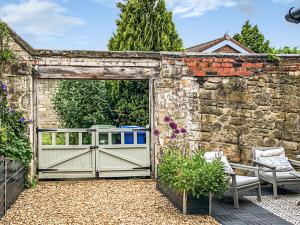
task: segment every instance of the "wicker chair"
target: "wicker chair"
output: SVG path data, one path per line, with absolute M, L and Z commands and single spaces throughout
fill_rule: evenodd
M 258 167 L 261 168 L 259 175 L 260 179 L 264 181 L 273 185 L 273 194 L 276 199 L 278 195 L 277 191 L 277 187 L 282 185 L 299 184 L 300 186 L 300 173 L 295 171 L 293 168 L 291 170 L 285 171 L 278 171 L 275 166 L 270 163 L 265 163 L 266 160 L 268 160 L 268 157 L 285 157 L 285 152 L 283 147 L 254 147 L 252 148 L 253 154 L 253 165 Z M 288 162 L 293 166 L 300 166 L 300 161 L 299 161 L 288 159 Z M 259 157 L 263 157 L 265 158 L 264 162 L 259 162 Z M 265 170 L 267 167 L 267 171 Z
M 234 208 L 239 208 L 239 203 L 238 196 L 240 192 L 249 190 L 256 189 L 257 195 L 257 201 L 261 202 L 261 189 L 259 175 L 259 168 L 257 167 L 250 166 L 232 163 L 228 163 L 232 169 L 232 173 L 225 170 L 226 173 L 231 176 L 231 184 L 230 191 L 233 196 L 234 202 Z M 220 157 L 224 156 L 222 152 L 206 152 L 204 156 L 206 160 L 212 160 L 218 157 Z M 255 176 L 245 176 L 237 175 L 233 170 L 237 169 L 249 172 L 254 172 Z M 228 162 L 227 160 L 226 158 L 226 162 Z M 226 164 L 225 167 L 226 169 Z

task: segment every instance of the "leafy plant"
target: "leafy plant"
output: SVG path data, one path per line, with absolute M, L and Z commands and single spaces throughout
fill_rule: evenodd
M 179 191 L 186 191 L 191 194 L 195 197 L 198 198 L 206 196 L 211 192 L 215 195 L 220 196 L 229 189 L 229 180 L 228 176 L 224 172 L 224 167 L 222 162 L 218 159 L 211 162 L 207 162 L 204 158 L 203 150 L 199 151 L 194 155 L 190 157 L 179 154 L 178 155 L 178 151 L 167 150 L 164 155 L 160 163 L 158 172 L 160 181 L 169 186 Z
M 0 52 L 0 61 L 5 62 L 11 62 L 12 60 L 13 58 L 14 60 L 14 55 L 12 51 L 9 49 L 6 48 L 1 51 Z
M 270 46 L 270 41 L 265 39 L 264 35 L 261 33 L 257 25 L 252 26 L 252 25 L 248 19 L 243 26 L 240 35 L 239 33 L 235 34 L 233 38 L 252 50 L 253 51 L 257 53 L 268 53 L 273 50 Z
M 32 153 L 29 139 L 27 133 L 28 129 L 28 125 L 31 121 L 24 118 L 21 113 L 14 109 L 13 106 L 10 106 L 7 99 L 7 85 L 0 81 L 0 154 L 11 159 L 23 161 L 24 165 L 29 165 L 32 157 Z
M 158 137 L 159 141 L 159 136 L 164 134 L 168 140 L 161 148 L 161 156 L 158 170 L 159 180 L 166 185 L 168 185 L 178 191 L 186 191 L 195 197 L 198 198 L 206 196 L 211 192 L 215 195 L 221 195 L 229 189 L 229 178 L 224 172 L 224 166 L 220 159 L 215 160 L 211 162 L 207 162 L 204 157 L 204 150 L 200 149 L 196 153 L 192 154 L 187 145 L 186 138 L 188 134 L 186 129 L 184 128 L 179 129 L 177 124 L 167 115 L 164 120 L 166 123 L 167 130 L 162 132 L 157 129 L 153 131 L 154 136 Z

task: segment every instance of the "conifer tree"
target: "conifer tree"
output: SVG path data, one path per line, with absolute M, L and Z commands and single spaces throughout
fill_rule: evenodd
M 183 47 L 182 41 L 179 36 L 172 21 L 172 13 L 167 11 L 166 8 L 165 0 L 128 0 L 124 3 L 118 2 L 117 6 L 120 10 L 120 18 L 116 21 L 117 31 L 110 40 L 108 46 L 109 50 L 118 51 L 180 51 Z
M 273 51 L 274 50 L 270 47 L 270 43 L 269 40 L 265 40 L 264 36 L 260 31 L 257 25 L 252 26 L 249 21 L 248 19 L 243 26 L 240 34 L 235 34 L 233 38 L 252 50 L 253 51 L 257 53 L 272 53 Z
M 62 123 L 66 126 L 75 127 L 87 127 L 94 123 L 104 123 L 117 126 L 124 125 L 135 125 L 144 126 L 149 124 L 149 90 L 147 81 L 99 81 L 104 83 L 103 92 L 99 90 L 99 96 L 95 96 L 96 92 L 87 90 L 97 90 L 102 88 L 102 83 L 98 83 L 87 81 L 79 81 L 75 82 L 67 81 L 61 81 L 58 91 L 54 99 L 54 103 Z M 108 43 L 109 50 L 116 51 L 179 51 L 183 49 L 182 41 L 179 37 L 172 21 L 172 13 L 167 11 L 166 7 L 165 0 L 127 0 L 122 3 L 118 3 L 117 6 L 120 10 L 120 18 L 116 21 L 117 29 Z M 75 105 L 81 105 L 80 110 L 70 110 Z M 79 91 L 70 91 L 71 87 Z M 94 103 L 97 98 L 97 104 Z
M 109 50 L 118 51 L 179 51 L 183 49 L 183 44 L 178 34 L 172 21 L 172 13 L 167 11 L 166 7 L 165 0 L 128 0 L 124 3 L 118 3 L 117 6 L 120 10 L 120 17 L 116 22 L 117 28 L 116 32 L 110 40 L 108 46 Z M 118 121 L 119 124 L 124 124 L 126 120 L 129 125 L 144 125 L 149 124 L 149 102 L 148 81 L 110 81 L 106 83 L 106 87 L 109 98 L 114 101 L 107 101 L 112 104 L 109 107 L 114 115 L 114 121 Z

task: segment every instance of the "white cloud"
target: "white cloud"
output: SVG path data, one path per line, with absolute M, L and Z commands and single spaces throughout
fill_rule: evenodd
M 285 4 L 294 2 L 297 0 L 273 0 L 274 2 L 287 3 Z
M 1 15 L 2 19 L 19 32 L 30 35 L 34 38 L 45 39 L 57 36 L 62 36 L 66 32 L 73 26 L 79 26 L 84 24 L 83 20 L 77 17 L 71 16 L 67 14 L 67 10 L 62 6 L 50 0 L 26 0 L 16 4 L 8 4 L 3 6 L 0 10 Z
M 222 7 L 231 7 L 236 6 L 238 1 L 236 0 L 183 0 L 166 0 L 169 8 L 172 10 L 175 15 L 178 15 L 184 17 L 190 17 L 203 15 L 206 11 L 214 10 L 219 8 Z

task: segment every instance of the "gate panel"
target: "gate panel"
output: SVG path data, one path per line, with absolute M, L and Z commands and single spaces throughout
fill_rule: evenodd
M 117 128 L 119 129 L 97 129 L 96 141 L 98 148 L 96 155 L 96 169 L 98 173 L 99 177 L 127 177 L 150 176 L 150 159 L 149 136 L 149 131 L 145 130 L 137 129 L 130 129 L 122 128 L 124 129 Z
M 92 132 L 88 129 L 58 129 L 54 130 L 39 130 L 38 134 L 39 146 L 39 179 L 54 179 L 77 178 L 95 178 L 95 148 L 91 147 L 95 145 L 95 132 Z

